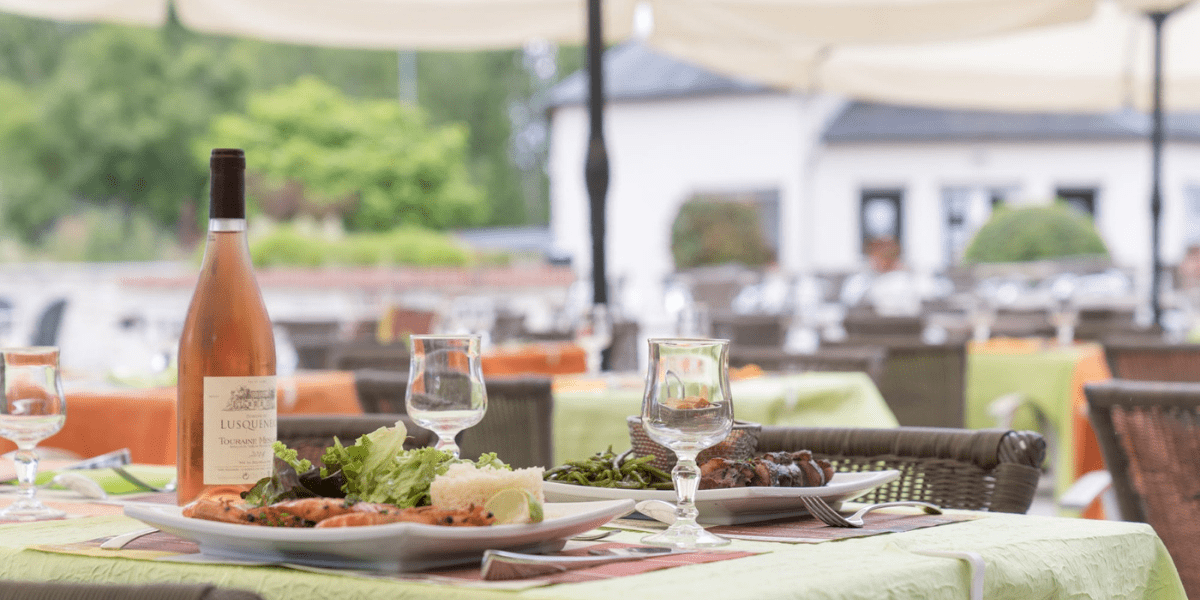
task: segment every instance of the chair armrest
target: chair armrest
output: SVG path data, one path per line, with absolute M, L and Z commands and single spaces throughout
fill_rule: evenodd
M 1106 515 L 1110 520 L 1120 520 L 1120 512 L 1115 500 L 1115 494 L 1112 489 L 1112 475 L 1106 470 L 1097 470 L 1086 473 L 1071 485 L 1060 498 L 1058 502 L 1060 508 L 1078 513 L 1083 511 L 1097 499 L 1100 499 Z

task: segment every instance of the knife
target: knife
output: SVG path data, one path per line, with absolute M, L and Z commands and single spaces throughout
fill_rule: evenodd
M 64 467 L 60 467 L 59 470 L 83 470 L 107 468 L 114 466 L 123 466 L 131 463 L 131 454 L 129 448 L 120 449 L 80 461 Z
M 604 550 L 604 554 L 588 556 L 538 555 L 498 550 L 488 550 L 484 552 L 481 572 L 483 580 L 514 580 L 564 572 L 570 570 L 673 554 L 688 553 L 693 551 L 675 549 L 667 547 L 633 547 Z

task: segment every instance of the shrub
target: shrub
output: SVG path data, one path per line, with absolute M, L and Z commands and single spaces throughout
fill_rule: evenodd
M 763 266 L 775 261 L 775 254 L 764 238 L 756 205 L 750 202 L 737 202 L 700 199 L 687 202 L 682 205 L 672 227 L 671 249 L 676 268 L 682 270 L 707 265 L 738 263 L 751 267 Z
M 999 208 L 975 235 L 964 254 L 964 263 L 1022 262 L 1057 258 L 1087 256 L 1108 256 L 1108 251 L 1090 219 L 1069 208 L 1065 203 L 1058 202 L 1053 205 L 1015 208 Z
M 307 235 L 290 226 L 281 226 L 250 243 L 250 250 L 254 264 L 259 267 L 282 266 L 377 266 L 400 265 L 425 266 L 465 266 L 471 262 L 471 253 L 451 236 L 413 226 L 401 227 L 389 232 L 350 234 L 339 240 L 328 240 L 315 235 Z

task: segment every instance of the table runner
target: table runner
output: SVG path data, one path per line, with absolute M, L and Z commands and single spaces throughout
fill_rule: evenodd
M 663 556 L 572 570 L 566 572 L 511 581 L 496 582 L 484 581 L 478 565 L 437 569 L 419 573 L 395 574 L 307 567 L 292 565 L 286 567 L 352 577 L 370 577 L 451 585 L 464 585 L 516 589 L 563 583 L 575 583 L 623 577 L 694 564 L 702 564 L 751 556 L 753 552 L 726 550 L 716 550 L 703 552 Z M 195 542 L 160 531 L 140 537 L 128 543 L 120 550 L 100 549 L 101 545 L 114 536 L 107 536 L 66 544 L 46 544 L 30 547 L 37 551 L 114 559 L 154 560 L 159 559 L 177 560 L 200 554 L 200 548 Z M 590 551 L 636 547 L 633 543 L 601 542 L 597 543 L 576 543 L 574 547 L 554 554 L 565 556 L 588 556 Z M 221 558 L 205 562 L 222 563 Z M 261 568 L 278 568 L 271 564 Z

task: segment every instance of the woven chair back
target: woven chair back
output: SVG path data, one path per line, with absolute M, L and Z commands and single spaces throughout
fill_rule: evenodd
M 962 428 L 965 422 L 964 411 L 965 402 L 967 353 L 965 340 L 938 344 L 928 344 L 915 340 L 876 339 L 871 342 L 850 341 L 829 346 L 836 348 L 874 348 L 885 352 L 881 377 L 877 380 L 880 391 L 901 426 Z
M 1126 380 L 1178 382 L 1200 382 L 1200 344 L 1144 340 L 1139 342 L 1111 340 L 1104 343 L 1105 355 L 1114 378 Z
M 551 379 L 547 376 L 490 377 L 485 379 L 488 398 L 488 409 L 482 421 L 461 433 L 458 441 L 463 457 L 474 459 L 484 452 L 494 452 L 506 463 L 516 468 L 539 466 L 546 467 L 553 466 L 552 404 Z M 394 371 L 368 370 L 355 371 L 355 382 L 361 408 L 368 414 L 380 412 L 402 414 L 406 412 L 405 402 L 408 374 Z
M 1189 597 L 1200 598 L 1200 384 L 1189 382 L 1149 382 L 1113 380 L 1085 385 L 1090 419 L 1100 444 L 1106 466 L 1111 474 L 1122 519 L 1149 523 L 1163 541 L 1177 568 Z
M 750 364 L 758 365 L 765 370 L 785 373 L 818 372 L 865 372 L 878 387 L 883 374 L 886 351 L 881 348 L 863 347 L 843 347 L 821 348 L 812 353 L 795 353 L 773 348 L 752 348 L 732 347 L 729 354 L 730 365 L 734 367 L 743 367 Z
M 407 375 L 410 362 L 410 351 L 406 342 L 400 341 L 388 344 L 380 344 L 373 340 L 358 340 L 333 344 L 329 351 L 327 369 L 354 371 L 368 369 L 399 371 Z
M 335 436 L 344 446 L 352 445 L 357 438 L 380 428 L 392 426 L 398 421 L 403 422 L 409 435 L 405 443 L 405 449 L 430 446 L 436 443 L 436 436 L 431 432 L 417 426 L 406 416 L 399 414 L 368 414 L 364 415 L 279 415 L 277 423 L 277 439 L 298 452 L 299 457 L 312 461 L 314 465 L 322 466 L 321 458 L 327 447 L 332 446 Z
M 758 451 L 810 450 L 817 456 L 831 460 L 837 472 L 856 472 L 895 469 L 902 473 L 897 480 L 874 489 L 859 500 L 865 502 L 916 500 L 930 502 L 946 508 L 1015 513 L 1025 513 L 1032 503 L 1045 457 L 1045 441 L 1039 433 L 1021 431 L 902 427 L 882 429 L 816 428 L 765 426 L 759 436 Z

